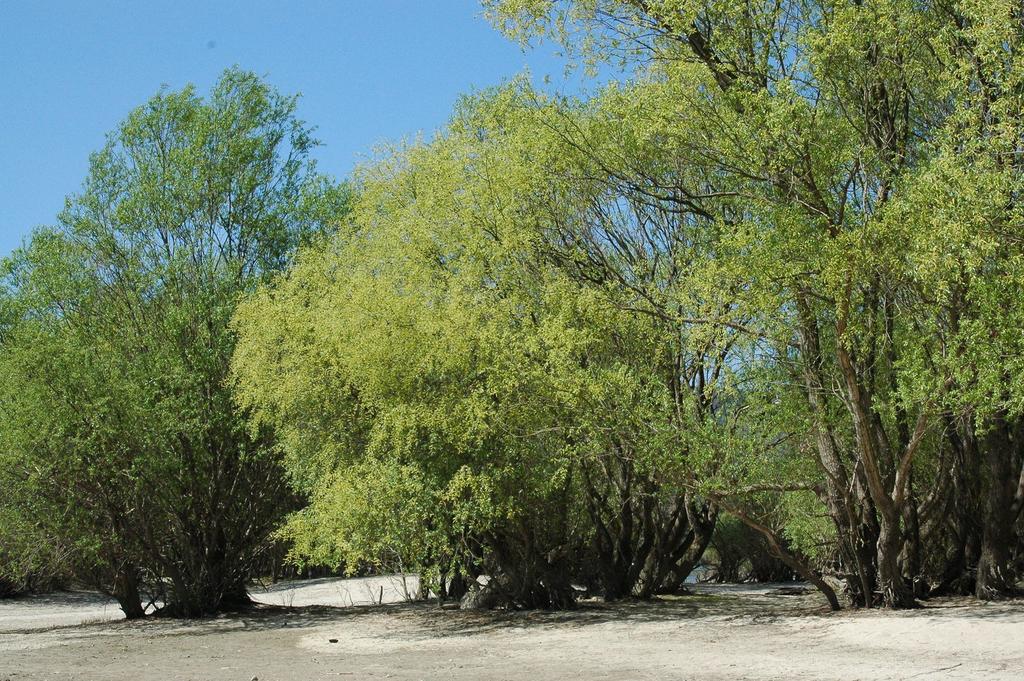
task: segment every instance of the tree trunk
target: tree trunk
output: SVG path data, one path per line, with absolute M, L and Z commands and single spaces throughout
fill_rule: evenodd
M 662 593 L 675 593 L 683 589 L 687 579 L 700 562 L 711 542 L 718 517 L 717 509 L 712 508 L 693 524 L 693 539 L 682 558 L 676 563 L 668 577 L 664 581 L 661 587 Z
M 902 542 L 898 516 L 891 518 L 883 516 L 881 521 L 877 549 L 878 577 L 884 606 L 892 608 L 911 608 L 918 607 L 913 592 L 904 579 L 899 564 L 899 554 Z
M 901 556 L 902 572 L 911 578 L 911 587 L 915 597 L 926 597 L 928 592 L 928 585 L 922 574 L 921 563 L 921 538 L 918 502 L 914 488 L 913 475 L 911 471 L 908 477 L 908 490 L 906 502 L 903 510 L 904 536 L 903 548 Z
M 806 561 L 786 549 L 775 531 L 751 518 L 741 510 L 730 507 L 725 507 L 728 511 L 750 527 L 761 533 L 767 541 L 771 552 L 777 557 L 788 565 L 804 579 L 813 585 L 826 597 L 831 610 L 838 611 L 842 607 L 834 590 Z
M 115 575 L 112 593 L 128 620 L 139 619 L 145 617 L 145 611 L 142 605 L 137 578 L 133 569 L 128 568 L 118 571 Z
M 812 414 L 819 462 L 826 477 L 826 501 L 830 516 L 836 528 L 842 561 L 847 573 L 847 585 L 853 604 L 864 607 L 872 607 L 876 574 L 875 570 L 877 529 L 874 507 L 867 492 L 862 467 L 855 468 L 852 473 L 848 472 L 827 417 L 828 409 L 822 366 L 823 362 L 818 324 L 804 293 L 798 290 L 795 297 L 800 321 L 800 348 L 805 357 L 802 370 L 805 397 Z
M 984 517 L 980 558 L 978 563 L 975 593 L 980 600 L 999 600 L 1012 596 L 1015 592 L 1015 580 L 1012 567 L 1011 545 L 1014 539 L 1014 498 L 1016 485 L 1014 459 L 1015 437 L 1021 428 L 1012 428 L 1000 417 L 986 438 L 983 446 L 987 477 L 987 492 L 985 496 Z

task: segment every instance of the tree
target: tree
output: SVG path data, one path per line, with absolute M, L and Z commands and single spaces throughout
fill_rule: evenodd
M 572 502 L 577 481 L 561 448 L 565 441 L 546 409 L 560 402 L 539 366 L 550 354 L 551 332 L 534 296 L 551 297 L 542 280 L 524 286 L 526 273 L 516 258 L 526 252 L 512 223 L 496 209 L 485 183 L 461 165 L 474 154 L 471 135 L 456 135 L 428 146 L 413 147 L 369 169 L 360 184 L 351 226 L 329 244 L 304 251 L 294 269 L 241 305 L 235 322 L 241 339 L 233 361 L 240 399 L 253 413 L 256 427 L 273 427 L 280 433 L 291 478 L 312 500 L 311 506 L 294 517 L 288 530 L 302 554 L 351 569 L 399 564 L 419 571 L 439 589 L 458 591 L 464 576 L 491 575 L 494 596 L 515 606 L 565 606 L 573 600 L 568 571 L 576 510 Z M 473 168 L 487 174 L 497 167 L 483 157 Z M 508 182 L 530 181 L 506 166 Z
M 696 539 L 669 430 L 665 430 L 671 389 L 651 369 L 671 362 L 648 318 L 617 309 L 602 288 L 572 279 L 540 252 L 535 222 L 552 219 L 551 184 L 563 180 L 551 171 L 564 149 L 532 122 L 535 112 L 522 104 L 522 89 L 514 86 L 464 102 L 444 137 L 400 151 L 369 169 L 361 182 L 352 227 L 324 248 L 305 251 L 296 268 L 241 306 L 237 321 L 241 340 L 234 361 L 241 397 L 258 421 L 281 432 L 293 478 L 308 488 L 315 502 L 291 524 L 302 550 L 354 566 L 365 560 L 380 565 L 381 553 L 405 555 L 405 563 L 447 574 L 491 574 L 503 598 L 518 606 L 566 606 L 574 600 L 569 578 L 599 582 L 606 598 L 628 597 L 637 589 L 651 593 L 690 570 L 678 565 Z M 387 551 L 366 537 L 359 521 L 337 521 L 348 513 L 364 514 L 364 501 L 345 490 L 353 486 L 373 493 L 371 506 L 430 510 L 412 521 L 422 530 L 385 533 L 395 540 Z M 370 471 L 379 478 L 382 465 L 399 479 L 418 481 L 384 490 L 352 479 L 353 471 Z M 563 220 L 572 220 L 576 201 L 564 205 Z M 403 502 L 391 494 L 414 494 Z
M 637 190 L 683 197 L 679 209 L 694 216 L 709 213 L 735 192 L 745 198 L 754 231 L 735 265 L 744 275 L 743 297 L 756 303 L 753 328 L 775 340 L 773 351 L 801 391 L 830 510 L 854 602 L 872 606 L 877 590 L 884 605 L 909 608 L 930 578 L 920 553 L 922 533 L 946 533 L 942 508 L 957 505 L 959 518 L 981 512 L 983 530 L 955 527 L 949 568 L 967 581 L 977 565 L 979 594 L 991 597 L 1008 593 L 1014 514 L 1021 505 L 1012 487 L 1021 463 L 1012 409 L 1004 411 L 1017 375 L 1003 355 L 987 353 L 1009 338 L 985 311 L 995 304 L 1005 318 L 1016 319 L 1016 304 L 998 294 L 1015 274 L 1019 217 L 1021 29 L 1019 4 L 959 2 L 920 5 L 903 1 L 742 3 L 732 2 L 498 0 L 486 3 L 498 24 L 521 39 L 548 32 L 591 60 L 620 58 L 646 69 L 632 97 L 649 105 L 639 115 L 650 134 L 669 146 L 681 166 L 703 170 L 704 186 L 641 178 Z M 978 375 L 984 365 L 997 367 L 988 382 Z M 948 467 L 948 449 L 955 450 L 956 464 Z
M 73 549 L 76 574 L 117 597 L 128 618 L 143 615 L 142 593 L 164 601 L 163 610 L 187 617 L 242 605 L 255 562 L 290 500 L 270 433 L 249 429 L 234 404 L 226 380 L 235 338 L 228 325 L 238 298 L 287 264 L 296 247 L 323 237 L 344 212 L 348 193 L 317 173 L 310 155 L 316 144 L 309 128 L 295 117 L 296 99 L 279 94 L 252 74 L 228 69 L 204 101 L 191 86 L 176 92 L 164 91 L 131 113 L 93 157 L 81 194 L 70 197 L 56 227 L 41 230 L 5 264 L 5 304 L 11 322 L 4 335 L 0 389 L 0 471 L 21 493 L 17 509 Z

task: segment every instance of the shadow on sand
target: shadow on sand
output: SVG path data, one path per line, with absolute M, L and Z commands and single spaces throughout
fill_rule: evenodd
M 812 591 L 797 595 L 784 595 L 767 590 L 727 585 L 723 587 L 699 587 L 695 593 L 643 601 L 623 601 L 611 603 L 589 600 L 570 611 L 469 611 L 439 607 L 436 602 L 423 602 L 339 607 L 318 605 L 294 607 L 258 604 L 246 611 L 208 618 L 188 620 L 155 617 L 129 622 L 123 620 L 49 628 L 53 630 L 75 630 L 83 634 L 99 630 L 114 635 L 120 631 L 144 632 L 161 636 L 198 636 L 231 632 L 299 630 L 340 623 L 358 624 L 360 618 L 387 618 L 403 628 L 403 636 L 413 639 L 479 635 L 502 630 L 588 627 L 620 622 L 726 622 L 738 626 L 766 624 L 788 618 L 818 617 L 843 618 L 878 612 L 848 610 L 831 614 L 821 594 Z M 1024 599 L 984 605 L 967 598 L 944 598 L 926 602 L 917 610 L 885 613 L 892 617 L 932 617 L 940 619 L 976 618 L 1024 620 Z M 36 597 L 39 602 L 54 606 L 70 604 L 101 605 L 107 600 L 95 594 L 73 592 Z M 32 633 L 13 630 L 5 633 Z

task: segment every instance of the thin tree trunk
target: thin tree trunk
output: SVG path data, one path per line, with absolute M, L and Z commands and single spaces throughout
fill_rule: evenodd
M 834 590 L 806 561 L 784 548 L 783 544 L 776 533 L 766 526 L 754 520 L 741 510 L 726 505 L 727 510 L 750 527 L 761 533 L 766 539 L 772 553 L 799 574 L 803 579 L 812 584 L 826 597 L 832 611 L 838 611 L 842 607 Z

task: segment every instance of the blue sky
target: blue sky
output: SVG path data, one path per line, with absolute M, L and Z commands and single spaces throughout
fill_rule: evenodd
M 324 146 L 316 153 L 322 170 L 341 178 L 380 141 L 432 131 L 444 124 L 459 94 L 497 84 L 528 68 L 537 83 L 549 75 L 552 87 L 571 92 L 590 85 L 576 75 L 564 76 L 564 62 L 551 42 L 525 52 L 494 30 L 482 16 L 477 0 L 208 1 L 178 0 L 172 2 L 92 0 L 86 1 L 0 0 L 0 256 L 10 253 L 36 225 L 52 223 L 67 194 L 77 192 L 86 173 L 89 156 L 131 108 L 142 103 L 164 84 L 176 89 L 191 81 L 205 92 L 225 68 L 234 65 L 257 72 L 283 92 L 302 92 L 298 115 L 317 127 Z

